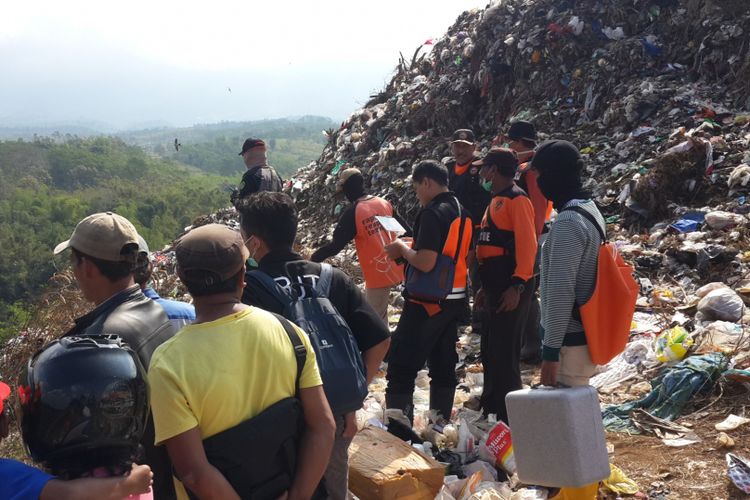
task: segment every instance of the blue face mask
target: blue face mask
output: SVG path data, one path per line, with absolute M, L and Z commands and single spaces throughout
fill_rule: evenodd
M 481 185 L 484 190 L 488 192 L 490 192 L 492 188 L 492 182 L 490 181 L 484 180 L 486 181 L 482 181 Z

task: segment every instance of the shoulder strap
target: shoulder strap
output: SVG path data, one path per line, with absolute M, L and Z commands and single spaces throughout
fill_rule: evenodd
M 295 354 L 297 368 L 297 372 L 295 384 L 295 394 L 299 396 L 299 387 L 300 379 L 306 359 L 307 351 L 298 333 L 292 325 L 290 321 L 278 314 L 272 313 L 279 321 L 281 323 L 293 346 Z
M 321 263 L 321 269 L 319 279 L 315 288 L 316 294 L 320 297 L 328 297 L 332 280 L 333 273 L 333 269 L 331 265 L 327 263 Z
M 607 241 L 606 235 L 604 231 L 601 226 L 593 215 L 589 212 L 582 208 L 578 206 L 573 206 L 569 207 L 565 207 L 562 211 L 573 211 L 578 213 L 588 220 L 597 230 L 601 238 L 602 244 L 606 243 Z
M 453 260 L 454 264 L 456 264 L 460 255 L 466 219 L 466 216 L 462 215 L 461 204 L 455 196 L 454 199 L 457 205 L 458 217 L 460 218 L 459 233 L 458 241 Z

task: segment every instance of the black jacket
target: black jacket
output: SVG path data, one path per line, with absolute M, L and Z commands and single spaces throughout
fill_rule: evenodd
M 63 336 L 110 335 L 117 335 L 123 339 L 137 355 L 143 366 L 147 370 L 153 353 L 157 347 L 174 335 L 176 331 L 163 309 L 159 304 L 144 295 L 137 284 L 110 298 L 85 315 L 75 320 L 75 326 Z M 164 446 L 158 447 L 154 446 L 155 434 L 152 416 L 150 414 L 141 441 L 144 453 L 144 462 L 152 468 L 154 475 L 153 488 L 160 500 L 168 500 L 176 498 L 172 478 L 171 464 Z
M 143 366 L 147 371 L 153 351 L 162 343 L 170 338 L 176 333 L 163 308 L 143 294 L 139 286 L 135 285 L 110 298 L 85 315 L 75 320 L 75 326 L 63 336 L 75 336 L 112 334 L 120 336 L 138 356 Z
M 453 159 L 446 164 L 449 174 L 449 189 L 454 192 L 460 203 L 470 212 L 473 223 L 477 226 L 481 223 L 485 211 L 491 198 L 491 194 L 485 190 L 481 185 L 481 179 L 479 175 L 479 167 L 470 165 L 466 172 L 461 175 L 457 175 L 455 171 L 456 162 Z M 472 161 L 476 161 L 479 158 L 475 157 Z

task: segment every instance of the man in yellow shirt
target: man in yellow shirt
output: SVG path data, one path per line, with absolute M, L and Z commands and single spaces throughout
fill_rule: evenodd
M 287 492 L 287 499 L 311 498 L 326 468 L 333 444 L 335 424 L 324 392 L 313 349 L 306 334 L 294 327 L 306 351 L 305 361 L 298 380 L 295 351 L 290 337 L 277 317 L 260 309 L 244 305 L 240 300 L 244 286 L 245 262 L 249 255 L 239 233 L 223 225 L 211 224 L 194 229 L 178 242 L 175 249 L 179 276 L 193 297 L 197 320 L 155 351 L 150 366 L 151 403 L 156 429 L 156 443 L 165 445 L 173 463 L 177 478 L 178 499 L 188 499 L 185 488 L 201 499 L 240 499 L 238 493 L 220 471 L 209 462 L 203 446 L 203 441 L 254 417 L 281 400 L 295 396 L 296 384 L 304 415 L 304 427 L 290 486 Z M 248 450 L 252 453 L 270 454 L 273 450 Z

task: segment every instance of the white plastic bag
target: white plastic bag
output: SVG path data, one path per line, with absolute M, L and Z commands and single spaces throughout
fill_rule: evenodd
M 733 290 L 726 288 L 721 288 L 710 292 L 701 299 L 698 305 L 698 313 L 701 320 L 717 320 L 735 322 L 739 321 L 742 317 L 744 312 L 744 301 Z

